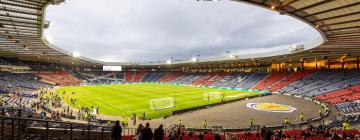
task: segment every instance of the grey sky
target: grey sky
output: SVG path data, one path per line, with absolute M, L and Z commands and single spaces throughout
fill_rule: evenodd
M 144 62 L 165 60 L 171 57 L 183 60 L 188 59 L 198 54 L 202 57 L 217 57 L 225 55 L 226 50 L 232 53 L 242 52 L 240 51 L 253 48 L 267 48 L 282 45 L 297 43 L 307 41 L 313 39 L 319 35 L 316 31 L 304 23 L 290 17 L 280 15 L 275 12 L 261 8 L 237 2 L 226 1 L 216 2 L 199 2 L 195 0 L 78 0 L 67 0 L 67 2 L 59 6 L 49 6 L 46 11 L 46 19 L 51 21 L 51 27 L 45 31 L 46 38 L 52 38 L 52 43 L 59 47 L 72 52 L 77 51 L 83 56 L 99 60 L 107 61 L 130 62 Z

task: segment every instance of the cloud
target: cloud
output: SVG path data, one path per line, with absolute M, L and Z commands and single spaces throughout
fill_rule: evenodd
M 48 6 L 46 13 L 46 18 L 52 22 L 50 29 L 46 30 L 45 35 L 53 37 L 53 44 L 59 47 L 72 52 L 77 51 L 83 56 L 99 60 L 105 60 L 125 62 L 144 62 L 165 60 L 171 57 L 178 59 L 186 60 L 197 54 L 203 57 L 219 56 L 227 51 L 236 52 L 243 50 L 257 48 L 266 48 L 307 41 L 320 36 L 317 32 L 306 24 L 287 16 L 281 15 L 273 11 L 242 3 L 229 1 L 213 2 L 199 2 L 195 0 L 159 0 L 155 1 L 151 0 L 108 0 L 104 1 L 94 0 L 68 0 L 65 4 L 58 6 Z

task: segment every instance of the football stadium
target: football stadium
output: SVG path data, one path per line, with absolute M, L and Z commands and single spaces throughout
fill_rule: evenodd
M 65 0 L 0 0 L 0 140 L 169 140 L 289 140 L 297 140 L 360 139 L 360 0 L 161 0 L 155 1 L 135 0 L 109 1 Z

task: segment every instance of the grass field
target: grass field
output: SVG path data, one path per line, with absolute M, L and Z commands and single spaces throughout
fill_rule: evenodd
M 211 100 L 210 101 L 204 100 L 204 93 L 209 92 L 221 92 L 224 94 L 225 100 L 232 100 L 245 97 L 241 94 L 245 94 L 248 96 L 255 96 L 261 93 L 239 90 L 197 87 L 191 86 L 184 86 L 168 84 L 146 83 L 138 83 L 136 84 L 128 84 L 108 85 L 86 86 L 66 87 L 58 88 L 56 91 L 62 96 L 67 103 L 73 107 L 78 108 L 82 106 L 99 106 L 99 113 L 102 114 L 117 116 L 130 116 L 134 112 L 138 114 L 138 118 L 144 111 L 146 113 L 146 117 L 152 119 L 170 115 L 172 111 L 184 109 L 221 102 L 221 99 Z M 159 98 L 163 98 L 165 97 L 171 97 L 175 98 L 175 107 L 161 110 L 150 110 L 150 99 Z M 70 101 L 71 98 L 76 99 L 77 103 L 72 105 Z M 71 94 L 71 92 L 75 92 L 77 94 Z M 62 94 L 65 90 L 66 94 Z

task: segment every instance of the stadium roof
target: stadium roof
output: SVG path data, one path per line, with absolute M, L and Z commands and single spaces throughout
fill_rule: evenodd
M 230 62 L 245 62 L 251 60 L 261 62 L 282 62 L 297 61 L 303 58 L 310 59 L 325 59 L 338 60 L 345 55 L 348 57 L 356 57 L 360 55 L 360 0 L 267 0 L 233 0 L 255 5 L 278 11 L 279 13 L 288 15 L 303 21 L 318 30 L 322 35 L 325 42 L 319 46 L 315 48 L 300 52 L 259 58 L 235 60 L 219 61 L 219 63 Z M 43 34 L 44 27 L 48 26 L 48 22 L 44 21 L 44 10 L 50 4 L 59 4 L 64 0 L 0 0 L 0 56 L 5 57 L 15 57 L 24 60 L 29 60 L 47 62 L 53 62 L 80 65 L 86 65 L 101 64 L 102 62 L 80 57 L 73 57 L 71 53 L 60 49 L 52 45 L 44 39 Z
M 315 59 L 325 59 L 323 58 L 338 60 L 345 55 L 349 57 L 349 55 L 354 57 L 359 56 L 360 46 L 360 0 L 286 0 L 234 0 L 236 1 L 248 3 L 278 11 L 281 14 L 285 14 L 303 21 L 318 30 L 322 35 L 325 42 L 318 47 L 302 52 L 288 55 L 273 57 L 274 61 L 285 62 L 290 60 L 295 60 L 297 61 L 302 58 Z
M 51 2 L 48 0 L 1 0 L 0 3 L 0 56 L 5 57 L 15 57 L 21 60 L 27 60 L 47 62 L 52 62 L 69 64 L 84 65 L 95 64 L 99 63 L 86 58 L 82 58 L 72 57 L 72 53 L 56 48 L 43 38 L 43 28 L 49 25 L 44 19 L 44 11 L 48 4 L 58 4 L 62 2 L 58 0 L 54 0 Z

